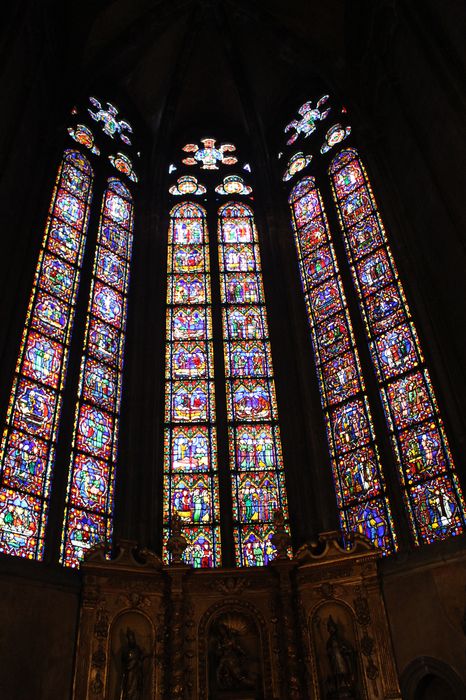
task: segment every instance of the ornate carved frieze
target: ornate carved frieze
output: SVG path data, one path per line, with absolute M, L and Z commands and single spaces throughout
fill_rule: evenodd
M 165 567 L 156 554 L 138 548 L 135 542 L 122 541 L 113 560 L 103 551 L 92 551 L 83 566 L 83 590 L 73 700 L 176 700 L 279 700 L 326 700 L 388 698 L 400 698 L 383 601 L 377 575 L 378 553 L 366 539 L 355 536 L 351 542 L 342 541 L 338 533 L 324 533 L 317 541 L 301 547 L 293 559 L 282 556 L 265 568 L 196 570 L 178 561 Z M 283 555 L 288 544 L 283 542 Z

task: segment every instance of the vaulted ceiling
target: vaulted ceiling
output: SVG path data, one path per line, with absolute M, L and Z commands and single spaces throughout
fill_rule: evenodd
M 209 0 L 117 0 L 108 4 L 96 16 L 83 52 L 85 72 L 91 67 L 96 81 L 121 85 L 150 129 L 156 129 L 166 109 L 173 133 L 192 131 L 197 124 L 204 129 L 212 124 L 224 124 L 226 138 L 240 132 L 250 133 L 250 119 L 259 119 L 266 128 L 287 105 L 293 94 L 292 112 L 307 90 L 314 90 L 322 78 L 330 86 L 342 85 L 345 65 L 345 0 L 328 0 L 324 3 L 299 0 L 286 2 L 257 0 L 253 3 L 240 0 L 213 2 Z

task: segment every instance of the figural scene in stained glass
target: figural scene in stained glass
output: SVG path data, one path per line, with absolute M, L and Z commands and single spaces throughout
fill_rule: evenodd
M 81 367 L 78 398 L 76 408 L 62 540 L 61 560 L 66 566 L 77 567 L 91 546 L 101 542 L 108 547 L 111 541 L 113 502 L 118 436 L 118 418 L 121 396 L 128 285 L 131 258 L 133 229 L 133 206 L 131 193 L 125 185 L 116 178 L 110 178 L 104 194 L 92 278 Z
M 185 561 L 197 568 L 218 566 L 221 562 L 218 483 L 216 459 L 216 439 L 213 359 L 208 234 L 204 209 L 196 204 L 185 202 L 174 207 L 170 215 L 168 255 L 167 324 L 165 409 L 165 450 L 163 515 L 164 529 L 164 558 L 168 560 L 167 542 L 170 535 L 172 517 L 176 513 L 182 521 L 182 532 L 188 543 L 183 556 Z
M 396 547 L 396 540 L 368 402 L 349 312 L 321 196 L 312 177 L 305 177 L 293 188 L 289 198 L 301 279 L 305 297 L 331 456 L 333 474 L 342 529 L 362 533 L 387 553 Z
M 377 374 L 401 481 L 416 543 L 429 543 L 464 531 L 464 505 L 453 462 L 432 386 L 410 311 L 365 169 L 355 149 L 349 148 L 340 152 L 331 164 L 330 173 L 335 201 L 338 209 L 347 253 L 359 302 L 364 319 L 372 357 Z
M 73 321 L 87 230 L 93 178 L 93 172 L 86 158 L 77 151 L 66 150 L 60 166 L 53 193 L 38 262 L 3 433 L 0 457 L 1 473 L 0 496 L 0 552 L 33 559 L 42 559 L 51 480 Z
M 237 564 L 243 566 L 264 566 L 277 554 L 271 541 L 273 516 L 276 509 L 281 509 L 287 519 L 287 507 L 272 364 L 262 283 L 259 244 L 252 210 L 247 206 L 230 202 L 219 209 L 219 259 L 227 393 L 227 415 L 229 427 L 229 443 L 233 500 L 234 532 Z

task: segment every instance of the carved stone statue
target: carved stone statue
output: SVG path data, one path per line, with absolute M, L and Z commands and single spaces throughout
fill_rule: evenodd
M 143 696 L 144 672 L 143 668 L 145 657 L 142 650 L 137 644 L 134 631 L 128 628 L 126 633 L 127 643 L 127 648 L 122 651 L 122 669 L 121 684 L 119 700 L 142 700 Z
M 182 532 L 182 526 L 181 519 L 178 513 L 174 510 L 171 520 L 171 533 L 167 543 L 167 548 L 171 555 L 173 564 L 180 564 L 182 561 L 182 556 L 187 547 L 188 543 Z
M 271 541 L 277 552 L 277 559 L 284 559 L 288 558 L 288 549 L 292 540 L 286 529 L 284 515 L 282 510 L 276 509 L 273 514 L 273 524 L 274 530 Z
M 220 622 L 218 626 L 217 642 L 216 647 L 218 663 L 217 661 L 216 677 L 218 688 L 222 690 L 236 690 L 244 688 L 250 688 L 254 685 L 248 675 L 247 666 L 247 654 L 241 645 L 238 640 L 238 631 L 227 624 Z
M 326 645 L 326 649 L 331 671 L 328 681 L 329 690 L 327 693 L 327 700 L 347 700 L 357 698 L 355 683 L 356 679 L 356 674 L 355 651 L 351 645 L 341 634 L 337 624 L 330 615 L 327 620 L 327 629 L 329 636 Z

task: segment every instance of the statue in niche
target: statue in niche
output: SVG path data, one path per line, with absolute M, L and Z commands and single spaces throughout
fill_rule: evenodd
M 215 668 L 215 678 L 217 688 L 222 691 L 236 691 L 254 688 L 255 684 L 249 670 L 250 661 L 248 653 L 240 641 L 241 635 L 247 634 L 248 626 L 246 621 L 241 615 L 229 614 L 220 618 L 216 626 L 216 631 L 213 641 L 213 648 L 216 659 Z
M 326 644 L 326 650 L 331 672 L 327 679 L 327 683 L 329 687 L 327 694 L 327 700 L 346 700 L 355 699 L 358 697 L 355 684 L 356 678 L 356 664 L 355 651 L 351 645 L 342 635 L 337 624 L 330 615 L 327 620 L 327 630 L 329 635 Z
M 137 643 L 134 631 L 128 627 L 126 633 L 127 644 L 126 648 L 122 650 L 122 668 L 120 692 L 118 700 L 142 700 L 143 696 L 144 674 L 144 660 L 147 658 Z

